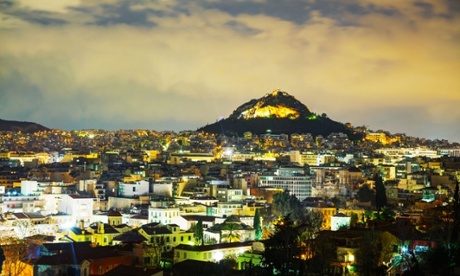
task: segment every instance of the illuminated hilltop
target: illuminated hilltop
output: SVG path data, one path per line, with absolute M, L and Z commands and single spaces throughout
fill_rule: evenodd
M 301 117 L 306 117 L 312 114 L 310 110 L 303 104 L 292 96 L 285 92 L 278 90 L 276 90 L 257 100 L 252 100 L 242 105 L 232 113 L 229 118 L 245 119 L 264 118 L 279 118 L 297 119 Z
M 269 132 L 281 134 L 304 133 L 309 133 L 315 136 L 320 135 L 326 136 L 332 133 L 345 133 L 353 140 L 361 138 L 353 134 L 352 129 L 341 123 L 332 120 L 326 116 L 319 116 L 314 113 L 305 105 L 287 93 L 279 90 L 275 90 L 259 99 L 254 99 L 240 106 L 227 118 L 200 128 L 198 130 L 210 133 L 230 135 L 242 135 L 246 132 L 250 132 L 257 135 Z

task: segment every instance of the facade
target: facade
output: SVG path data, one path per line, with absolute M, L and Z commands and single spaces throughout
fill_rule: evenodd
M 98 223 L 93 223 L 87 228 L 85 229 L 90 233 L 92 233 L 91 239 L 92 243 L 96 245 L 97 246 L 105 246 L 112 245 L 112 243 L 113 239 L 122 233 L 116 228 L 106 223 L 100 222 L 96 222 Z
M 189 230 L 192 226 L 197 224 L 200 219 L 202 220 L 203 229 L 206 229 L 213 226 L 214 225 L 216 221 L 216 217 L 211 216 L 197 215 L 182 215 L 173 219 L 173 223 L 179 225 L 180 229 L 185 231 Z
M 180 214 L 180 209 L 178 208 L 170 208 L 164 207 L 166 208 L 157 207 L 153 207 L 149 206 L 148 220 L 151 224 L 152 223 L 156 222 L 165 225 L 172 223 L 173 219 L 179 216 Z
M 213 241 L 217 243 L 234 242 L 242 242 L 251 241 L 255 240 L 255 232 L 254 228 L 242 222 L 238 216 L 231 216 L 226 218 L 224 222 L 214 225 L 214 226 L 204 230 L 203 235 L 204 241 Z
M 301 166 L 307 165 L 312 166 L 319 166 L 320 164 L 320 155 L 316 153 L 310 152 L 290 151 L 290 160 L 291 162 L 299 164 Z
M 146 239 L 148 244 L 152 244 L 158 246 L 161 250 L 163 252 L 169 251 L 174 247 L 180 244 L 194 244 L 194 233 L 190 232 L 182 231 L 179 226 L 175 224 L 163 225 L 159 223 L 150 223 L 143 225 L 139 228 L 138 232 Z
M 338 214 L 331 216 L 331 231 L 336 231 L 342 228 L 344 228 L 349 229 L 350 227 L 351 217 L 341 213 L 338 213 Z
M 237 242 L 235 243 L 225 243 L 212 245 L 198 246 L 194 246 L 183 244 L 179 245 L 174 248 L 174 264 L 187 260 L 193 260 L 214 262 L 218 262 L 228 256 L 238 256 L 248 251 L 251 251 L 253 242 Z
M 89 224 L 91 218 L 93 214 L 93 207 L 94 199 L 92 198 L 82 196 L 74 194 L 70 195 L 64 194 L 66 195 L 62 195 L 62 200 L 58 204 L 58 211 L 69 215 L 72 217 L 72 221 L 76 224 L 82 221 L 86 224 Z
M 218 188 L 217 189 L 217 198 L 219 201 L 220 202 L 241 202 L 243 199 L 243 193 L 242 189 L 237 189 L 220 187 Z
M 43 203 L 40 199 L 38 195 L 27 196 L 19 195 L 6 195 L 2 196 L 2 205 L 1 205 L 3 213 L 8 212 L 34 212 L 36 208 L 42 204 Z
M 308 176 L 281 176 L 271 175 L 269 176 L 260 176 L 258 186 L 261 187 L 279 188 L 285 190 L 289 190 L 290 195 L 295 195 L 301 202 L 306 198 L 312 196 L 312 179 Z
M 118 185 L 118 192 L 119 196 L 124 197 L 133 197 L 145 195 L 148 195 L 149 191 L 149 182 L 144 180 L 139 180 L 141 181 L 137 181 L 130 183 L 119 182 Z

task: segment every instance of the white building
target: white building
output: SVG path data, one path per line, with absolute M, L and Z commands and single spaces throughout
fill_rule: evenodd
M 62 194 L 42 194 L 40 197 L 43 201 L 41 212 L 44 215 L 49 215 L 58 213 L 59 207 L 58 209 L 59 204 L 62 199 L 64 195 Z
M 259 181 L 258 186 L 263 187 L 280 188 L 284 190 L 288 190 L 291 195 L 294 195 L 301 201 L 308 197 L 311 197 L 312 193 L 312 180 L 310 176 L 300 174 L 299 170 L 292 170 L 290 174 L 289 171 L 285 169 L 281 169 L 276 173 L 279 175 L 264 175 L 259 177 Z
M 331 231 L 336 231 L 340 229 L 341 228 L 350 228 L 351 219 L 352 218 L 342 213 L 338 213 L 338 214 L 331 216 Z
M 72 218 L 72 220 L 76 226 L 79 221 L 83 221 L 86 224 L 90 223 L 93 212 L 93 205 L 94 199 L 73 194 L 72 195 L 65 194 L 62 195 L 62 199 L 58 204 L 58 211 L 64 213 L 69 214 Z
M 441 156 L 460 157 L 460 148 L 453 148 L 449 149 L 440 149 L 438 150 L 438 154 Z
M 132 197 L 144 195 L 148 195 L 149 191 L 149 182 L 144 180 L 139 180 L 141 181 L 136 181 L 132 183 L 127 183 L 119 182 L 119 188 L 118 186 L 119 192 L 119 196 L 124 197 Z
M 6 195 L 2 196 L 2 208 L 1 213 L 9 212 L 35 212 L 37 207 L 42 204 L 38 195 L 27 196 L 10 194 L 12 195 Z
M 149 207 L 148 218 L 149 223 L 156 222 L 158 222 L 164 225 L 170 224 L 173 223 L 173 219 L 179 216 L 180 214 L 180 209 L 178 208 L 170 208 L 164 207 L 166 208 L 158 207 L 151 207 L 153 206 Z
M 24 195 L 30 195 L 39 193 L 39 183 L 36 181 L 26 180 L 22 180 L 21 183 L 21 194 Z

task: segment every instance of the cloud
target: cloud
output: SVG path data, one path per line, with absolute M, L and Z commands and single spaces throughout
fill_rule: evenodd
M 70 5 L 50 6 L 45 13 L 30 13 L 31 9 L 44 11 L 41 7 L 25 2 L 10 8 L 0 16 L 16 23 L 0 30 L 4 42 L 0 56 L 0 98 L 0 117 L 32 119 L 49 126 L 69 129 L 69 125 L 85 127 L 134 125 L 156 127 L 179 130 L 185 126 L 191 129 L 213 122 L 220 116 L 227 116 L 241 104 L 253 98 L 258 98 L 276 88 L 287 91 L 317 113 L 327 113 L 332 119 L 402 132 L 404 125 L 415 132 L 435 138 L 437 134 L 414 128 L 418 118 L 423 118 L 423 125 L 438 127 L 438 131 L 460 140 L 460 130 L 453 130 L 452 125 L 460 119 L 459 112 L 449 112 L 447 117 L 442 110 L 455 110 L 460 102 L 460 85 L 456 77 L 460 69 L 459 36 L 459 17 L 449 16 L 448 3 L 433 1 L 420 6 L 408 1 L 369 1 L 345 3 L 328 13 L 327 1 L 312 3 L 293 1 L 291 5 L 302 8 L 302 16 L 289 20 L 284 9 L 275 15 L 274 2 L 246 3 L 243 7 L 252 9 L 247 12 L 213 2 L 145 1 L 130 6 L 116 1 L 101 3 L 72 1 Z M 65 20 L 66 24 L 55 22 L 46 25 L 29 19 L 42 17 Z M 35 110 L 26 112 L 18 106 L 29 97 L 32 101 L 25 106 Z
M 78 6 L 81 4 L 81 0 L 67 0 L 63 1 L 57 0 L 42 0 L 38 1 L 34 0 L 17 0 L 18 5 L 21 7 L 32 10 L 37 11 L 41 11 L 61 13 L 65 13 L 69 12 L 69 8 L 73 7 Z

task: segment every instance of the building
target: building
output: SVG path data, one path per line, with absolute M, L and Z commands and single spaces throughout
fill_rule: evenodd
M 82 221 L 86 224 L 90 224 L 89 223 L 93 214 L 93 208 L 94 198 L 86 197 L 75 194 L 67 195 L 69 194 L 62 194 L 62 200 L 58 202 L 58 211 L 69 215 L 72 217 L 72 221 L 76 224 L 80 221 Z
M 307 165 L 312 166 L 319 166 L 321 162 L 320 155 L 316 153 L 310 152 L 290 151 L 290 162 L 299 164 L 301 166 Z
M 149 191 L 149 186 L 150 186 L 149 182 L 144 180 L 139 180 L 141 181 L 137 181 L 129 183 L 119 182 L 118 185 L 118 195 L 121 197 L 136 197 L 146 195 L 148 195 Z
M 198 215 L 180 215 L 172 220 L 174 224 L 175 224 L 179 225 L 180 229 L 185 230 L 185 231 L 189 230 L 192 226 L 197 224 L 200 219 L 202 221 L 203 229 L 206 229 L 213 226 L 214 225 L 216 221 L 216 217 L 212 216 Z
M 243 193 L 242 189 L 237 189 L 225 187 L 218 187 L 217 190 L 217 199 L 221 202 L 241 202 L 243 199 Z
M 187 244 L 194 245 L 194 233 L 190 232 L 182 231 L 179 226 L 175 224 L 163 225 L 159 223 L 149 223 L 141 226 L 137 231 L 146 239 L 148 244 L 152 244 L 160 247 L 162 252 L 165 252 L 170 250 L 174 247 L 180 244 Z
M 203 235 L 203 240 L 206 242 L 211 242 L 211 241 L 216 243 L 252 241 L 255 240 L 255 232 L 254 228 L 242 222 L 238 216 L 230 216 L 221 223 L 215 225 L 204 230 Z
M 291 195 L 295 195 L 301 202 L 306 198 L 312 196 L 312 181 L 311 177 L 304 174 L 300 173 L 299 168 L 292 171 L 289 171 L 285 169 L 279 169 L 275 175 L 260 175 L 259 180 L 258 187 L 264 187 L 277 188 L 285 190 L 288 190 Z
M 225 243 L 210 245 L 199 246 L 195 246 L 184 244 L 177 245 L 174 249 L 174 264 L 182 262 L 186 260 L 192 260 L 214 262 L 216 263 L 228 256 L 238 256 L 248 251 L 251 251 L 253 242 L 249 241 L 250 242 L 243 242 Z
M 148 210 L 148 221 L 152 223 L 156 222 L 165 225 L 172 223 L 173 219 L 179 216 L 180 214 L 180 210 L 179 208 L 159 207 L 154 207 L 150 206 Z
M 331 231 L 336 231 L 343 228 L 349 229 L 350 227 L 351 217 L 348 216 L 342 213 L 338 213 L 338 214 L 331 216 Z

